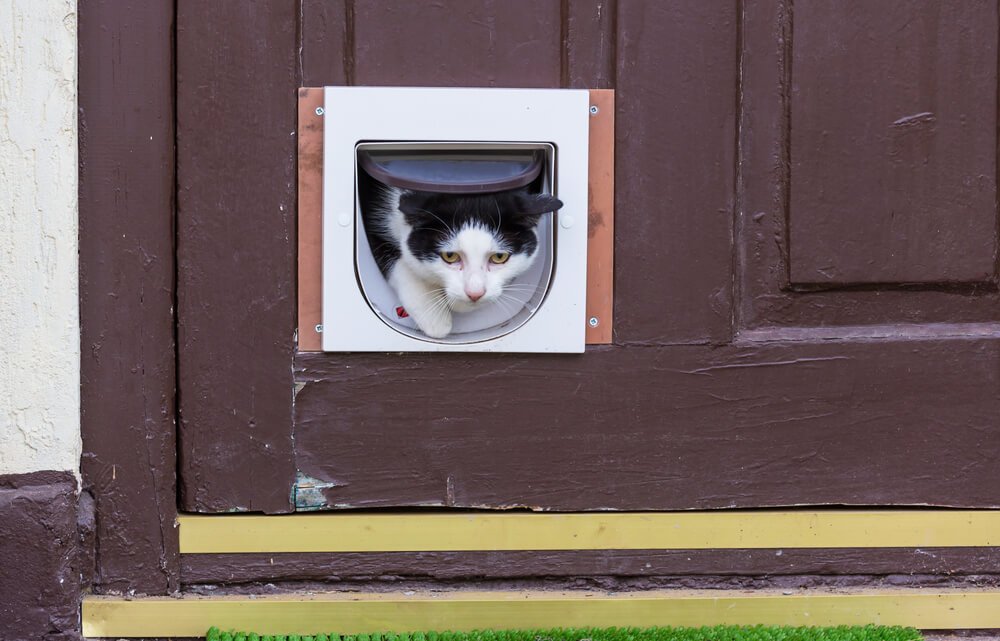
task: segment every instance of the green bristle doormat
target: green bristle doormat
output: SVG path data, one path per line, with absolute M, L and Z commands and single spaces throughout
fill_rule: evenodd
M 249 632 L 221 631 L 215 627 L 209 630 L 205 641 L 922 641 L 922 635 L 913 628 L 868 625 L 863 626 L 811 627 L 765 626 L 722 626 L 691 628 L 669 627 L 641 628 L 594 628 L 534 630 L 484 630 L 468 632 L 382 633 L 350 635 L 326 634 L 310 635 L 261 635 Z

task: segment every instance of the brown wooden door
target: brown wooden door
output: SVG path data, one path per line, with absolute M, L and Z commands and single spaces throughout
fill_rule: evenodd
M 318 0 L 250 2 L 179 3 L 177 19 L 179 380 L 182 508 L 205 512 L 419 506 L 658 510 L 803 505 L 893 505 L 1000 506 L 1000 301 L 998 297 L 997 121 L 997 2 L 801 0 L 746 0 L 742 2 L 595 0 L 394 2 L 390 0 Z M 614 344 L 579 355 L 298 354 L 295 349 L 295 222 L 296 88 L 331 84 L 616 88 L 616 239 Z

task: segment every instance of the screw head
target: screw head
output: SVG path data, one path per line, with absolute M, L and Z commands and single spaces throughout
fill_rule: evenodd
M 600 321 L 597 317 L 590 317 L 588 323 L 590 327 L 595 328 L 599 325 Z
M 323 325 L 321 324 L 316 324 L 314 330 L 318 333 L 322 333 L 323 331 Z
M 324 115 L 325 112 L 323 107 L 317 107 L 315 110 L 316 115 L 320 116 Z
M 589 110 L 591 115 L 595 115 L 599 113 L 599 107 L 595 105 L 591 105 Z

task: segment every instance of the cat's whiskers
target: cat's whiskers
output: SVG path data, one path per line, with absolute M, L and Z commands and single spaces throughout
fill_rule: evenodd
M 530 297 L 526 299 L 522 299 L 515 296 L 511 294 L 505 292 L 499 297 L 509 300 L 513 301 L 521 305 L 526 305 L 530 299 Z
M 511 299 L 504 297 L 498 299 L 501 303 L 506 313 L 512 318 L 518 314 L 524 306 L 514 305 L 509 302 Z
M 504 288 L 504 292 L 521 294 L 526 296 L 525 302 L 532 298 L 538 290 L 538 288 L 534 286 L 526 286 L 516 287 L 508 286 Z
M 496 227 L 495 232 L 498 237 L 501 236 L 502 213 L 500 207 L 498 199 L 494 198 L 494 202 L 497 212 L 497 223 Z
M 502 305 L 507 313 L 513 316 L 526 306 L 527 302 L 519 299 L 503 291 L 498 298 L 495 300 Z M 512 301 L 515 305 L 509 305 Z
M 446 311 L 449 303 L 446 288 L 440 287 L 420 293 L 418 301 L 424 308 L 423 313 L 430 317 L 437 319 L 441 317 Z
M 446 288 L 442 287 L 441 288 L 437 288 L 420 292 L 421 299 L 420 302 L 425 302 L 427 298 L 436 299 L 443 295 L 446 291 Z
M 443 293 L 436 298 L 428 309 L 428 314 L 432 314 L 436 317 L 439 317 L 446 312 L 450 313 L 450 303 L 447 294 Z

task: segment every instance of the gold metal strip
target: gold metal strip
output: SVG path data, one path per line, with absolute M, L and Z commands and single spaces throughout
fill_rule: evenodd
M 210 626 L 269 634 L 314 634 L 322 632 L 348 633 L 527 628 L 637 626 L 697 626 L 722 624 L 821 625 L 877 624 L 910 626 L 922 629 L 1000 628 L 1000 591 L 908 590 L 837 593 L 811 591 L 788 595 L 773 592 L 713 591 L 663 591 L 615 594 L 568 592 L 470 592 L 399 594 L 325 594 L 321 595 L 157 598 L 85 598 L 83 605 L 83 633 L 85 637 L 195 637 L 204 635 Z
M 1000 545 L 1000 511 L 938 510 L 876 510 L 868 511 L 784 511 L 644 513 L 571 513 L 338 514 L 334 513 L 279 516 L 224 515 L 218 516 L 180 516 L 180 553 L 379 552 L 408 551 L 667 549 L 956 547 L 987 547 Z

